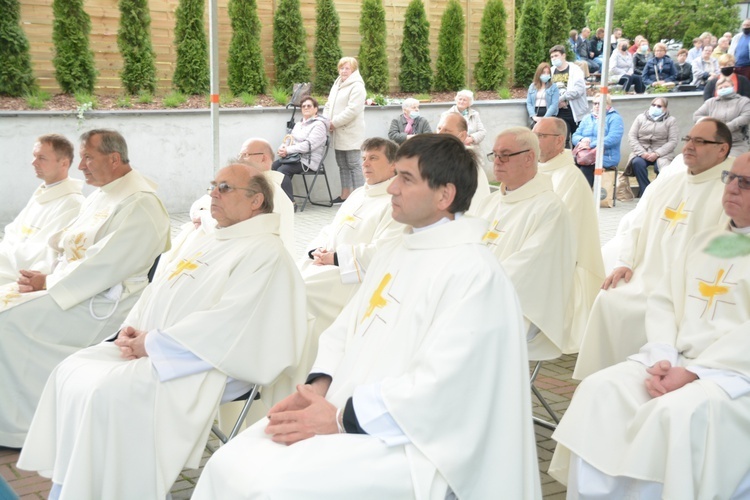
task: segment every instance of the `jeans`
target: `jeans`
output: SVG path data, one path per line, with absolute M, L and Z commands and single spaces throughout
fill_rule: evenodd
M 285 175 L 281 185 L 282 189 L 292 202 L 294 202 L 292 179 L 295 174 L 300 174 L 304 171 L 301 162 L 289 163 L 283 163 L 279 160 L 275 160 L 272 165 L 272 170 L 277 171 Z
M 625 91 L 629 91 L 631 87 L 634 87 L 636 93 L 641 94 L 645 92 L 645 86 L 640 75 L 623 75 L 618 82 L 619 85 L 622 85 Z
M 632 159 L 631 163 L 633 171 L 639 186 L 639 197 L 643 197 L 643 195 L 650 182 L 648 178 L 648 166 L 653 164 L 655 172 L 658 174 L 658 167 L 655 162 L 649 162 L 641 157 L 636 156 Z

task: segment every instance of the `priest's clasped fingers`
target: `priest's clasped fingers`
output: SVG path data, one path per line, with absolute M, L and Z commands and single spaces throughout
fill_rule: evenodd
M 46 275 L 38 271 L 20 270 L 20 275 L 17 281 L 20 293 L 25 293 L 42 290 L 46 289 Z
M 633 273 L 631 269 L 623 266 L 615 268 L 611 274 L 606 278 L 602 286 L 602 289 L 606 290 L 610 288 L 616 288 L 619 281 L 623 279 L 627 284 L 631 278 Z
M 312 252 L 313 260 L 313 265 L 334 265 L 334 253 L 336 252 L 331 252 L 324 248 L 320 248 Z
M 338 432 L 336 421 L 336 407 L 314 391 L 309 385 L 298 385 L 296 393 L 274 406 L 268 416 L 269 422 L 264 432 L 272 436 L 273 441 L 284 444 L 292 444 L 311 437 L 317 434 L 333 434 Z M 278 411 L 282 408 L 290 408 L 284 411 Z
M 698 378 L 698 376 L 682 367 L 673 367 L 669 361 L 662 360 L 646 370 L 652 376 L 645 381 L 647 391 L 651 397 L 658 397 L 673 391 L 679 389 Z
M 138 359 L 148 355 L 145 349 L 145 342 L 146 332 L 137 330 L 130 326 L 126 326 L 120 330 L 118 337 L 114 342 L 121 350 L 121 356 L 126 359 L 131 360 Z

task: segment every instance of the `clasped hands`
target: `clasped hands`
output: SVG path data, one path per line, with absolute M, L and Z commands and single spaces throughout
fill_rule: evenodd
M 312 252 L 313 262 L 314 265 L 322 266 L 323 265 L 334 265 L 334 256 L 335 252 L 330 251 L 324 248 L 318 248 Z
M 264 433 L 271 435 L 271 439 L 275 442 L 288 445 L 307 439 L 319 434 L 338 434 L 338 427 L 336 422 L 337 408 L 323 397 L 328 385 L 320 386 L 314 383 L 310 385 L 297 385 L 297 391 L 272 407 L 267 414 L 269 421 Z
M 669 361 L 664 360 L 657 362 L 654 366 L 647 368 L 647 372 L 652 376 L 645 380 L 646 389 L 650 396 L 655 398 L 681 388 L 689 383 L 698 379 L 698 376 L 682 367 L 673 367 Z
M 20 276 L 17 281 L 19 292 L 23 293 L 27 293 L 46 289 L 46 275 L 38 271 L 20 270 Z
M 655 162 L 659 157 L 659 155 L 655 152 L 648 152 L 641 154 L 640 157 L 649 162 Z
M 133 360 L 148 356 L 145 347 L 145 341 L 147 332 L 137 330 L 130 326 L 126 326 L 120 330 L 117 339 L 113 342 L 121 349 L 121 355 L 124 359 Z

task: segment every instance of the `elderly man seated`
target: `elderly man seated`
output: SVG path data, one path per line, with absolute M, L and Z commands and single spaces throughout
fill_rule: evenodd
M 49 273 L 54 262 L 55 255 L 47 242 L 50 236 L 68 225 L 78 214 L 84 198 L 81 193 L 82 181 L 68 178 L 68 172 L 74 157 L 73 145 L 63 136 L 55 134 L 49 134 L 39 137 L 34 145 L 32 165 L 38 177 L 44 182 L 36 190 L 26 205 L 13 222 L 7 225 L 4 230 L 4 236 L 0 244 L 0 285 L 18 281 L 20 270 L 31 270 Z
M 323 228 L 317 236 L 308 244 L 306 255 L 297 263 L 306 285 L 308 310 L 316 318 L 315 331 L 316 337 L 332 323 L 357 290 L 369 267 L 378 242 L 399 235 L 403 229 L 402 225 L 394 221 L 391 215 L 391 197 L 387 190 L 395 175 L 394 162 L 398 146 L 390 140 L 379 138 L 369 138 L 362 145 L 362 169 L 366 184 L 355 190 L 342 205 L 331 223 Z
M 218 403 L 245 394 L 249 382 L 264 385 L 263 397 L 274 401 L 294 390 L 297 363 L 307 334 L 303 284 L 279 237 L 279 214 L 273 214 L 272 188 L 257 166 L 234 163 L 218 172 L 212 184 L 211 213 L 217 224 L 191 232 L 178 254 L 161 262 L 154 280 L 123 323 L 116 340 L 88 348 L 64 360 L 50 376 L 19 461 L 19 467 L 51 476 L 54 484 L 52 497 L 83 499 L 127 498 L 163 499 L 185 464 L 197 468 Z M 278 303 L 290 304 L 285 314 L 278 314 Z
M 21 447 L 46 380 L 57 363 L 79 350 L 101 341 L 121 324 L 147 284 L 147 274 L 157 256 L 168 249 L 170 225 L 167 213 L 155 192 L 155 185 L 130 167 L 127 145 L 122 136 L 115 131 L 102 129 L 89 131 L 81 136 L 80 166 L 87 183 L 97 188 L 85 201 L 77 218 L 62 230 L 51 236 L 49 243 L 58 259 L 50 274 L 34 271 L 24 272 L 18 283 L 0 286 L 0 402 L 0 446 Z
M 577 244 L 576 265 L 571 299 L 568 304 L 565 324 L 568 332 L 567 341 L 563 348 L 563 353 L 574 353 L 578 352 L 591 307 L 605 277 L 598 226 L 598 219 L 594 208 L 591 190 L 584 176 L 575 164 L 570 150 L 565 149 L 567 126 L 565 122 L 558 118 L 541 118 L 533 128 L 534 134 L 538 137 L 540 146 L 539 171 L 550 176 L 554 191 L 568 208 Z
M 538 173 L 537 159 L 540 155 L 539 138 L 527 127 L 513 127 L 503 131 L 497 136 L 492 152 L 488 156 L 494 159 L 495 176 L 501 184 L 499 191 L 484 199 L 476 214 L 490 222 L 484 241 L 499 260 L 503 268 L 508 274 L 518 294 L 525 322 L 530 360 L 552 359 L 559 356 L 568 344 L 568 329 L 565 323 L 572 291 L 575 267 L 576 243 L 574 231 L 567 208 L 555 193 L 549 175 Z
M 671 264 L 674 257 L 697 232 L 726 221 L 719 202 L 722 190 L 721 171 L 730 169 L 731 161 L 728 157 L 733 137 L 726 125 L 718 120 L 707 118 L 698 122 L 684 139 L 683 160 L 688 169 L 649 187 L 650 196 L 640 202 L 647 203 L 640 215 L 632 224 L 620 247 L 618 261 L 615 268 L 605 281 L 594 303 L 584 334 L 574 373 L 575 378 L 582 379 L 596 371 L 623 361 L 646 342 L 644 330 L 647 299 Z
M 461 113 L 455 112 L 448 112 L 443 114 L 440 122 L 437 128 L 437 133 L 452 135 L 465 143 L 468 136 L 468 124 L 467 120 Z M 477 154 L 477 179 L 478 183 L 476 192 L 472 198 L 470 210 L 475 211 L 481 201 L 490 194 L 490 190 L 487 175 L 482 167 L 483 159 L 480 154 L 479 145 L 466 146 L 472 152 Z
M 193 496 L 194 500 L 234 498 L 357 499 L 446 498 L 446 491 L 458 498 L 495 498 L 499 491 L 508 498 L 541 498 L 528 392 L 528 368 L 522 336 L 523 323 L 513 287 L 481 239 L 486 227 L 485 221 L 463 216 L 476 186 L 475 159 L 456 138 L 424 133 L 406 141 L 396 155 L 397 177 L 390 186 L 394 219 L 408 226 L 402 237 L 387 242 L 378 252 L 357 294 L 321 339 L 319 353 L 307 384 L 270 410 L 269 418 L 257 423 L 215 453 L 206 466 Z M 501 309 L 503 314 L 486 314 Z
M 568 498 L 595 499 L 641 498 L 698 499 L 737 499 L 750 497 L 750 301 L 750 258 L 748 247 L 750 228 L 750 154 L 743 154 L 720 177 L 725 184 L 722 205 L 731 222 L 699 233 L 678 251 L 657 290 L 649 295 L 645 327 L 648 343 L 626 361 L 592 375 L 582 382 L 553 438 L 559 442 L 548 473 L 568 486 Z

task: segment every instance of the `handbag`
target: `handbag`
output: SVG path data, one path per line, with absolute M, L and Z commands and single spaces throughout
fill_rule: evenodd
M 301 153 L 292 153 L 288 154 L 284 157 L 279 158 L 279 162 L 283 164 L 301 163 Z M 295 139 L 291 134 L 287 134 L 282 141 L 282 145 L 287 147 L 291 146 L 295 143 Z
M 572 152 L 576 164 L 582 166 L 590 166 L 595 164 L 596 158 L 596 148 L 585 149 L 581 148 L 581 143 L 575 146 Z

